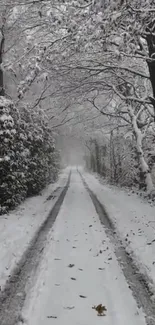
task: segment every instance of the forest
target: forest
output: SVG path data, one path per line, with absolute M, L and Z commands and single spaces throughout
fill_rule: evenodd
M 135 187 L 139 191 L 144 191 L 149 198 L 154 198 L 155 174 L 155 27 L 155 10 L 153 0 L 118 0 L 114 1 L 110 0 L 39 0 L 0 0 L 0 7 L 0 181 L 0 214 L 4 213 L 16 206 L 27 197 L 38 194 L 48 183 L 57 179 L 59 171 L 62 167 L 60 150 L 57 146 L 58 138 L 68 135 L 80 140 L 84 148 L 84 157 L 86 168 L 103 176 L 109 183 L 122 186 Z
M 102 325 L 155 325 L 155 0 L 0 0 L 0 325 Z

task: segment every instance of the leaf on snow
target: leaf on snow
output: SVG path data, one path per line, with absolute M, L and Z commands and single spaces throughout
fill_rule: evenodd
M 75 306 L 67 306 L 69 307 L 64 307 L 64 309 L 71 310 L 75 308 Z
M 92 309 L 94 309 L 98 312 L 98 316 L 105 316 L 105 311 L 107 311 L 107 309 L 104 305 L 100 304 L 96 306 L 93 306 Z
M 87 297 L 83 295 L 79 295 L 80 298 L 87 298 Z
M 69 264 L 68 267 L 71 268 L 75 266 L 75 264 Z

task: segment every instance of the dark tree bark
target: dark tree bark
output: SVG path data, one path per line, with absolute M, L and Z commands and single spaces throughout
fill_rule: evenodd
M 148 26 L 146 29 L 146 31 L 148 34 L 146 38 L 149 54 L 150 59 L 147 60 L 148 67 L 150 76 L 150 80 L 152 87 L 153 94 L 153 98 L 150 98 L 153 106 L 154 108 L 154 116 L 155 114 L 155 35 L 154 37 L 155 29 L 155 21 L 152 21 Z M 155 115 L 154 118 L 155 120 Z
M 1 33 L 0 38 L 0 96 L 4 96 L 5 95 L 4 88 L 4 82 L 3 73 L 2 66 L 1 66 L 3 62 L 4 45 L 5 41 L 4 32 L 4 26 L 2 26 L 0 30 L 0 35 Z
M 98 144 L 96 140 L 94 140 L 95 149 L 95 153 L 96 165 L 96 170 L 99 175 L 100 173 L 100 159 L 99 148 Z

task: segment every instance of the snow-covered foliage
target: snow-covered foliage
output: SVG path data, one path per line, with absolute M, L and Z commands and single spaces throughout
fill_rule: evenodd
M 72 9 L 72 22 L 68 19 L 70 26 L 69 32 L 72 34 L 72 44 L 75 50 L 70 46 L 70 57 L 63 59 L 62 71 L 70 75 L 64 87 L 81 98 L 81 93 L 85 93 L 87 98 L 94 107 L 96 109 L 106 116 L 110 116 L 120 121 L 124 120 L 132 133 L 134 138 L 136 151 L 137 151 L 139 168 L 137 170 L 142 175 L 147 191 L 149 195 L 154 192 L 154 185 L 152 179 L 150 167 L 147 160 L 147 155 L 144 148 L 144 141 L 149 128 L 154 128 L 155 94 L 155 82 L 154 78 L 155 72 L 154 68 L 155 42 L 154 5 L 153 1 L 121 1 L 95 1 L 91 2 L 83 1 L 72 1 L 70 5 L 65 1 L 67 12 Z M 105 105 L 98 106 L 91 97 L 94 91 L 96 98 L 102 94 L 108 93 L 111 99 L 105 109 Z M 119 110 L 118 103 L 124 103 Z
M 46 48 L 55 40 L 55 36 L 51 36 L 56 27 L 50 26 L 51 22 L 51 17 L 47 15 L 52 4 L 47 1 L 30 1 L 26 2 L 7 0 L 6 1 L 0 0 L 0 106 L 0 172 L 1 176 L 0 183 L 0 212 L 2 213 L 15 206 L 26 197 L 39 193 L 48 182 L 53 181 L 57 178 L 59 167 L 59 154 L 55 146 L 55 142 L 50 123 L 49 116 L 46 116 L 47 104 L 41 104 L 40 99 L 43 94 L 46 87 L 51 91 L 50 85 L 47 85 L 49 72 L 46 68 L 46 63 L 48 55 Z
M 154 66 L 155 45 L 154 4 L 152 0 L 114 1 L 62 0 L 58 1 L 54 0 L 32 1 L 23 1 L 1 0 L 0 25 L 1 34 L 0 43 L 0 94 L 12 99 L 16 103 L 15 107 L 23 117 L 23 107 L 28 107 L 27 118 L 33 121 L 23 123 L 35 125 L 35 130 L 32 142 L 39 144 L 44 140 L 43 125 L 39 123 L 39 117 L 42 110 L 48 112 L 48 127 L 56 128 L 74 120 L 73 105 L 77 102 L 90 104 L 83 110 L 90 110 L 90 115 L 87 120 L 78 117 L 77 124 L 81 122 L 85 124 L 93 118 L 91 114 L 92 108 L 104 117 L 107 124 L 116 123 L 119 130 L 123 130 L 123 136 L 129 131 L 132 140 L 130 145 L 126 138 L 120 141 L 118 134 L 114 131 L 112 140 L 119 145 L 116 151 L 116 145 L 113 155 L 118 158 L 114 162 L 111 153 L 110 144 L 106 146 L 109 153 L 109 170 L 113 170 L 113 175 L 109 176 L 122 184 L 133 183 L 133 179 L 141 179 L 149 195 L 153 192 L 154 186 L 153 182 L 154 154 L 146 144 L 149 133 L 151 135 L 150 147 L 154 142 L 155 82 L 154 77 L 155 73 Z M 31 170 L 35 169 L 38 152 L 35 148 L 36 158 L 31 159 Z M 107 97 L 106 106 L 104 101 L 99 105 L 97 101 L 100 96 Z M 98 156 L 100 151 L 95 141 L 93 145 Z M 25 141 L 22 134 L 26 132 L 23 124 L 20 141 Z M 136 153 L 136 168 L 130 166 L 135 166 L 133 156 L 133 149 Z M 103 129 L 104 125 L 99 124 L 96 130 Z M 28 151 L 24 151 L 22 155 L 29 155 L 30 147 Z M 112 128 L 110 125 L 108 130 L 111 135 Z M 103 164 L 104 159 L 102 154 L 101 164 Z M 101 163 L 97 162 L 98 169 Z M 6 112 L 2 119 L 6 117 Z
M 11 101 L 4 98 L 5 97 L 0 97 L 0 176 L 1 174 L 0 183 L 0 213 L 6 212 L 10 208 L 14 207 L 28 196 L 38 194 L 47 183 L 56 179 L 59 167 L 58 160 L 58 154 L 55 148 L 54 139 L 51 131 L 47 125 L 47 121 L 43 115 L 34 113 L 25 108 L 21 108 L 20 113 L 16 108 Z

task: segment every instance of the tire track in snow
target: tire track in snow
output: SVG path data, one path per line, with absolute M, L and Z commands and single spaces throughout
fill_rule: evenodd
M 146 276 L 146 278 L 141 274 L 139 270 L 135 265 L 130 255 L 126 251 L 126 249 L 122 246 L 122 242 L 117 233 L 117 229 L 111 220 L 105 208 L 101 203 L 93 192 L 88 186 L 82 174 L 77 170 L 80 175 L 84 185 L 87 190 L 94 205 L 97 213 L 102 224 L 105 228 L 105 231 L 115 248 L 115 254 L 117 258 L 119 264 L 129 285 L 129 289 L 130 288 L 139 308 L 142 308 L 145 314 L 146 322 L 147 325 L 155 325 L 155 306 L 154 301 L 150 298 L 152 297 L 152 293 L 149 287 L 150 280 Z
M 50 212 L 48 216 L 41 226 L 36 234 L 32 240 L 28 248 L 22 257 L 18 265 L 14 270 L 4 289 L 0 294 L 0 325 L 16 325 L 24 323 L 24 321 L 21 316 L 21 311 L 23 307 L 26 296 L 26 291 L 29 283 L 34 274 L 42 256 L 46 242 L 47 235 L 54 223 L 59 212 L 64 199 L 70 184 L 71 172 L 70 172 L 67 183 Z

